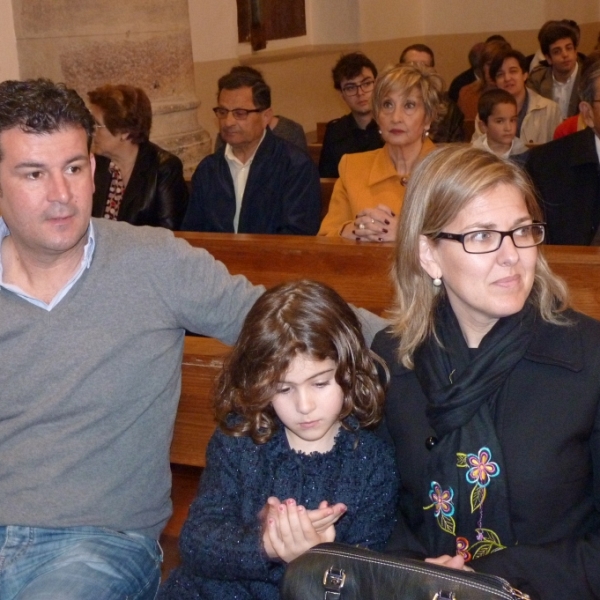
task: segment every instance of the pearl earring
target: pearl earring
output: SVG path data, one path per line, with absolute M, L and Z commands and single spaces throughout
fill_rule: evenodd
M 432 282 L 435 287 L 441 287 L 442 283 L 442 281 L 441 277 L 435 277 Z

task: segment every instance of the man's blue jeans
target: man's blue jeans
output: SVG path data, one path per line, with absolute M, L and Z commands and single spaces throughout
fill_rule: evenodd
M 55 529 L 7 526 L 0 528 L 0 599 L 5 600 L 81 600 L 154 600 L 160 581 L 161 548 L 156 541 L 138 534 L 119 532 L 97 527 L 79 527 Z

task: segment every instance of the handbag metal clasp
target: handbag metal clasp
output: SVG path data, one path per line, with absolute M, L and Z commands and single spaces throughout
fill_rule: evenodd
M 458 599 L 455 593 L 450 591 L 451 592 L 440 590 L 433 596 L 432 600 L 458 600 Z
M 346 574 L 344 570 L 332 566 L 324 573 L 323 583 L 325 590 L 324 600 L 339 600 L 341 595 L 341 589 L 343 588 L 346 578 Z

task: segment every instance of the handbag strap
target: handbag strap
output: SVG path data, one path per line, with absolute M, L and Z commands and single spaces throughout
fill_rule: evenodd
M 340 600 L 341 596 L 341 590 L 343 587 L 345 582 L 346 576 L 344 569 L 336 568 L 332 566 L 325 573 L 323 580 L 323 584 L 325 589 L 324 600 Z

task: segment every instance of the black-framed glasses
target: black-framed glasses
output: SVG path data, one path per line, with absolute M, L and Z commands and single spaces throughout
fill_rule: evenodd
M 259 113 L 264 111 L 265 109 L 260 108 L 256 109 L 246 109 L 238 108 L 230 110 L 222 107 L 214 107 L 212 110 L 218 119 L 225 119 L 231 112 L 235 120 L 245 120 L 250 113 Z
M 473 254 L 480 254 L 493 252 L 499 249 L 503 240 L 507 236 L 511 238 L 515 247 L 520 248 L 527 248 L 539 245 L 544 241 L 546 223 L 535 223 L 518 227 L 510 231 L 484 230 L 479 230 L 473 231 L 463 234 L 456 234 L 441 232 L 436 235 L 434 239 L 446 239 L 460 242 L 463 246 L 465 252 Z
M 373 90 L 375 82 L 373 79 L 369 79 L 358 84 L 351 83 L 346 85 L 342 87 L 342 92 L 347 96 L 353 96 L 358 94 L 359 87 L 363 94 Z

